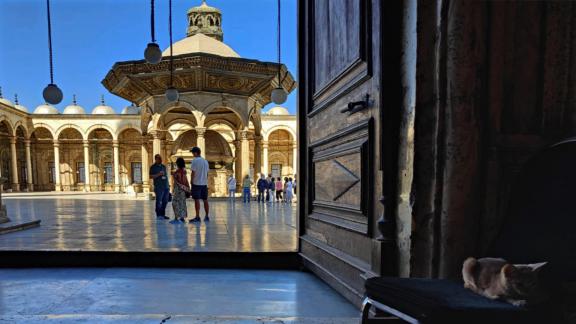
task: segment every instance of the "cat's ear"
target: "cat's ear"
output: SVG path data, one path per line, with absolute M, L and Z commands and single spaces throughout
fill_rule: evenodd
M 501 273 L 507 278 L 512 276 L 517 272 L 517 268 L 514 265 L 510 264 L 505 264 L 501 270 Z
M 527 265 L 533 270 L 531 271 L 536 272 L 541 271 L 539 270 L 549 262 L 540 262 L 542 263 L 538 263 Z

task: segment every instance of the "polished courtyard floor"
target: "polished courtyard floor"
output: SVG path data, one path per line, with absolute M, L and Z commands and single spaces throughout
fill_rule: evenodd
M 358 323 L 359 311 L 319 279 L 308 273 L 293 271 L 185 269 L 166 269 L 144 268 L 136 269 L 114 268 L 60 268 L 50 269 L 0 269 L 0 323 L 202 323 L 249 324 L 264 323 L 337 324 Z
M 14 193 L 3 195 L 3 201 L 7 208 L 9 217 L 15 222 L 41 218 L 41 226 L 28 230 L 0 235 L 0 250 L 57 251 L 104 251 L 193 252 L 288 252 L 297 251 L 297 226 L 296 205 L 276 204 L 244 204 L 239 201 L 232 203 L 223 200 L 211 201 L 211 222 L 198 224 L 184 224 L 174 225 L 166 221 L 157 221 L 154 212 L 154 201 L 133 199 L 125 195 L 97 193 L 93 194 Z M 188 201 L 189 215 L 193 215 L 193 201 Z M 173 217 L 172 208 L 170 204 L 167 209 L 167 216 Z

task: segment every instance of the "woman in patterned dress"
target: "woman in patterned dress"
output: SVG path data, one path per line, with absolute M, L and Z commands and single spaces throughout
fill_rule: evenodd
M 185 166 L 185 162 L 183 158 L 179 157 L 176 161 L 177 169 L 173 174 L 174 182 L 174 189 L 172 201 L 172 204 L 175 218 L 170 223 L 174 224 L 184 222 L 187 215 L 186 198 L 190 197 L 190 186 L 186 174 Z

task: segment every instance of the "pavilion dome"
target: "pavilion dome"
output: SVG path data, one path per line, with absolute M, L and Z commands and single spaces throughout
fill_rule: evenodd
M 224 43 L 214 38 L 199 33 L 183 39 L 174 43 L 173 46 L 173 56 L 192 53 L 206 53 L 226 57 L 233 57 L 240 58 L 240 55 L 235 52 L 234 50 Z M 164 50 L 162 54 L 164 57 L 170 55 L 170 47 Z
M 95 115 L 102 115 L 115 114 L 115 112 L 113 108 L 105 104 L 103 95 L 101 99 L 101 104 L 97 106 L 92 110 L 92 114 Z
M 275 107 L 270 108 L 266 114 L 269 115 L 290 115 L 289 111 L 284 107 L 279 106 L 275 106 Z
M 126 115 L 136 115 L 140 114 L 140 108 L 137 106 L 133 104 L 131 105 L 126 107 L 122 110 L 121 114 Z
M 35 109 L 33 113 L 36 114 L 59 114 L 59 112 L 56 107 L 53 106 L 47 103 L 40 105 Z
M 63 114 L 86 114 L 85 109 L 81 106 L 78 105 L 76 101 L 76 97 L 74 95 L 73 103 L 65 108 L 63 112 Z

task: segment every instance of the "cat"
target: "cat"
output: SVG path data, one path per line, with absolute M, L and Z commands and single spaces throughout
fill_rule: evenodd
M 491 299 L 500 299 L 508 302 L 516 306 L 523 306 L 536 303 L 543 301 L 546 297 L 544 290 L 539 281 L 538 275 L 543 266 L 547 264 L 546 262 L 531 264 L 512 264 L 501 258 L 483 258 L 477 259 L 470 257 L 463 263 L 462 273 L 464 281 L 464 287 Z

